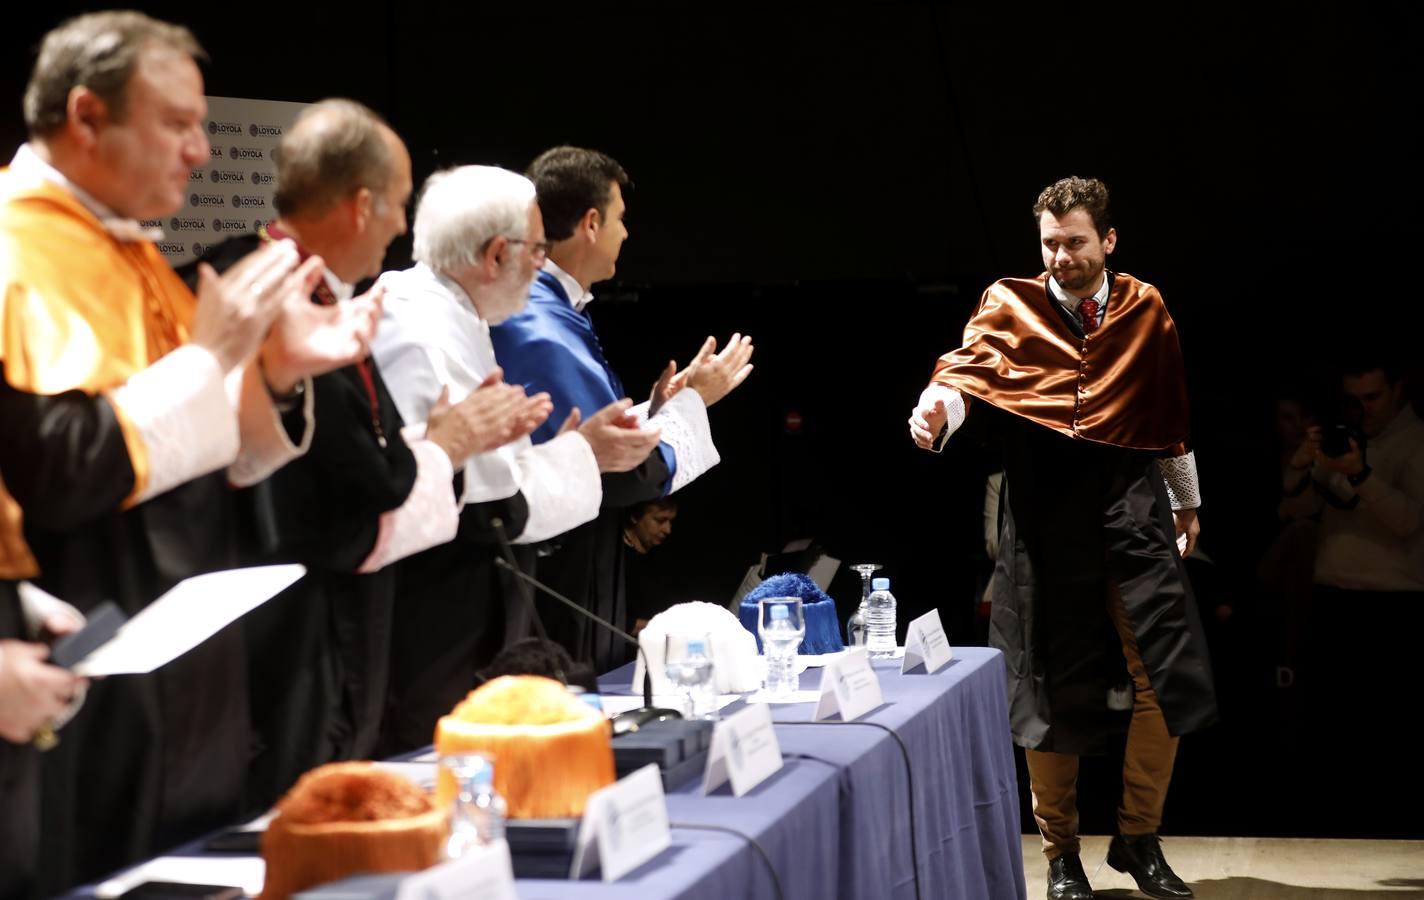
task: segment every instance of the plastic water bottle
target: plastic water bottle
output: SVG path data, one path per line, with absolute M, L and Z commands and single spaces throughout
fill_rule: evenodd
M 449 837 L 445 850 L 446 859 L 459 859 L 472 848 L 488 845 L 505 837 L 506 802 L 493 788 L 493 763 L 485 756 L 475 752 L 441 757 L 440 763 L 455 776 L 459 788 L 453 807 Z
M 891 581 L 887 578 L 875 578 L 872 585 L 873 589 L 867 601 L 865 617 L 866 621 L 866 646 L 870 659 L 883 659 L 892 658 L 897 648 L 896 633 L 896 601 L 889 589 Z
M 767 671 L 765 685 L 767 692 L 773 696 L 783 697 L 795 693 L 799 688 L 799 676 L 795 667 L 797 651 L 804 635 L 804 628 L 798 630 L 791 620 L 789 610 L 784 606 L 773 606 L 770 611 L 771 620 L 762 631 L 762 636 Z

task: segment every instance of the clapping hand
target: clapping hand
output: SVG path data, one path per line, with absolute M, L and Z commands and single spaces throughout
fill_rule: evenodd
M 309 287 L 304 291 L 294 289 L 283 299 L 282 308 L 261 350 L 261 361 L 269 389 L 278 395 L 290 393 L 304 377 L 314 377 L 354 363 L 369 355 L 369 343 L 374 338 L 381 312 L 385 287 L 377 285 L 360 297 L 328 306 L 311 303 Z M 321 264 L 316 256 L 307 261 L 318 260 L 318 272 Z
M 621 472 L 633 469 L 643 462 L 656 447 L 660 439 L 660 430 L 641 430 L 638 420 L 627 412 L 633 402 L 625 398 L 606 406 L 584 423 L 578 410 L 574 408 L 560 429 L 560 435 L 575 428 L 586 439 L 593 451 L 601 472 Z
M 716 338 L 708 336 L 698 354 L 684 371 L 668 378 L 664 391 L 669 399 L 684 387 L 690 387 L 698 393 L 709 408 L 744 382 L 754 368 L 750 361 L 754 349 L 751 337 L 737 333 L 732 336 L 723 350 L 718 354 Z M 657 387 L 653 404 L 650 408 L 650 415 L 656 412 Z M 663 378 L 659 378 L 659 385 L 663 385 Z
M 502 369 L 496 367 L 475 390 L 457 404 L 450 404 L 448 397 L 448 387 L 444 389 L 432 408 L 427 420 L 427 438 L 442 448 L 456 465 L 473 454 L 487 452 L 529 434 L 546 420 L 552 409 L 552 403 L 547 392 L 528 397 L 522 387 L 504 383 Z

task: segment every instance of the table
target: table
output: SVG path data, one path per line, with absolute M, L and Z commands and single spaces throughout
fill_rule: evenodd
M 704 798 L 696 780 L 668 793 L 673 846 L 616 883 L 519 880 L 520 900 L 723 900 L 775 897 L 765 860 L 745 840 L 734 835 L 676 826 L 720 824 L 752 837 L 769 855 L 787 900 L 915 898 L 915 870 L 911 869 L 910 794 L 905 761 L 895 738 L 880 729 L 854 723 L 810 725 L 814 704 L 777 704 L 772 711 L 786 763 L 781 771 L 739 799 L 726 789 Z M 900 675 L 898 660 L 872 663 L 881 679 L 885 704 L 860 720 L 884 725 L 898 734 L 909 754 L 914 791 L 914 849 L 923 900 L 1021 898 L 1025 896 L 1016 774 L 1008 728 L 1005 667 L 999 651 L 967 647 L 954 649 L 955 659 L 939 673 Z M 605 693 L 630 693 L 631 665 L 601 678 Z M 819 686 L 820 668 L 801 675 L 803 690 Z M 200 856 L 199 842 L 179 851 Z M 722 712 L 736 712 L 742 700 Z M 90 889 L 71 896 L 93 896 Z
M 1025 896 L 1017 780 L 1007 718 L 1006 676 L 1002 653 L 986 648 L 954 648 L 955 660 L 935 674 L 899 675 L 900 660 L 874 662 L 886 704 L 861 719 L 893 728 L 908 749 L 914 786 L 916 845 L 922 898 L 1016 898 Z M 810 725 L 814 704 L 774 705 L 777 736 L 787 761 L 783 775 L 799 784 L 812 778 L 805 770 L 817 766 L 834 779 L 837 828 L 825 821 L 805 823 L 806 804 L 787 804 L 788 787 L 772 779 L 742 798 L 699 796 L 695 783 L 668 794 L 671 821 L 711 822 L 737 828 L 762 843 L 776 868 L 787 898 L 915 898 L 914 874 L 911 870 L 909 796 L 904 758 L 894 738 L 879 729 L 856 724 Z M 674 831 L 674 854 L 664 854 L 612 885 L 582 883 L 573 891 L 567 882 L 520 882 L 521 897 L 674 898 L 772 897 L 763 862 L 747 847 L 739 860 L 715 861 L 709 843 L 736 844 L 737 838 Z M 631 664 L 599 680 L 604 693 L 630 693 Z M 802 689 L 818 688 L 821 669 L 811 668 L 801 675 Z M 742 870 L 737 889 L 727 869 Z M 705 867 L 718 875 L 698 884 Z M 767 815 L 786 803 L 787 816 Z M 738 703 L 723 710 L 724 715 L 737 711 Z

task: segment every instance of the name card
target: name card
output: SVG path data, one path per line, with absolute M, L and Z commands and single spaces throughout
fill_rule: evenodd
M 944 632 L 938 610 L 932 610 L 909 623 L 902 667 L 902 674 L 923 663 L 926 673 L 934 673 L 949 663 L 952 658 L 952 648 Z
M 517 900 L 509 846 L 503 839 L 488 845 L 471 847 L 459 859 L 437 865 L 402 879 L 394 900 Z
M 570 879 L 579 879 L 592 869 L 595 844 L 603 882 L 612 882 L 656 856 L 671 844 L 669 822 L 661 776 L 656 764 L 650 764 L 590 795 L 586 804 L 570 875 Z
M 867 652 L 861 647 L 847 652 L 824 667 L 821 683 L 821 692 L 813 720 L 820 721 L 838 713 L 843 721 L 851 721 L 884 704 L 879 678 L 870 665 Z
M 774 729 L 769 706 L 756 703 L 717 723 L 714 728 L 703 784 L 704 795 L 710 793 L 729 781 L 734 795 L 740 797 L 782 768 L 783 759 Z

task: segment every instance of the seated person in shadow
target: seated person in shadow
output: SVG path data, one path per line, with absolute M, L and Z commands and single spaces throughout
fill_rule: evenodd
M 597 676 L 587 664 L 575 663 L 566 649 L 558 643 L 547 639 L 531 637 L 512 643 L 501 650 L 486 668 L 479 673 L 480 684 L 504 675 L 536 675 L 550 678 L 589 693 L 598 693 Z
M 626 584 L 626 600 L 629 620 L 632 624 L 631 632 L 636 636 L 652 616 L 664 609 L 673 602 L 658 586 L 667 584 L 645 557 L 666 541 L 671 533 L 673 523 L 678 514 L 678 502 L 672 495 L 629 507 L 625 512 L 622 534 L 623 543 L 634 553 L 627 555 Z

